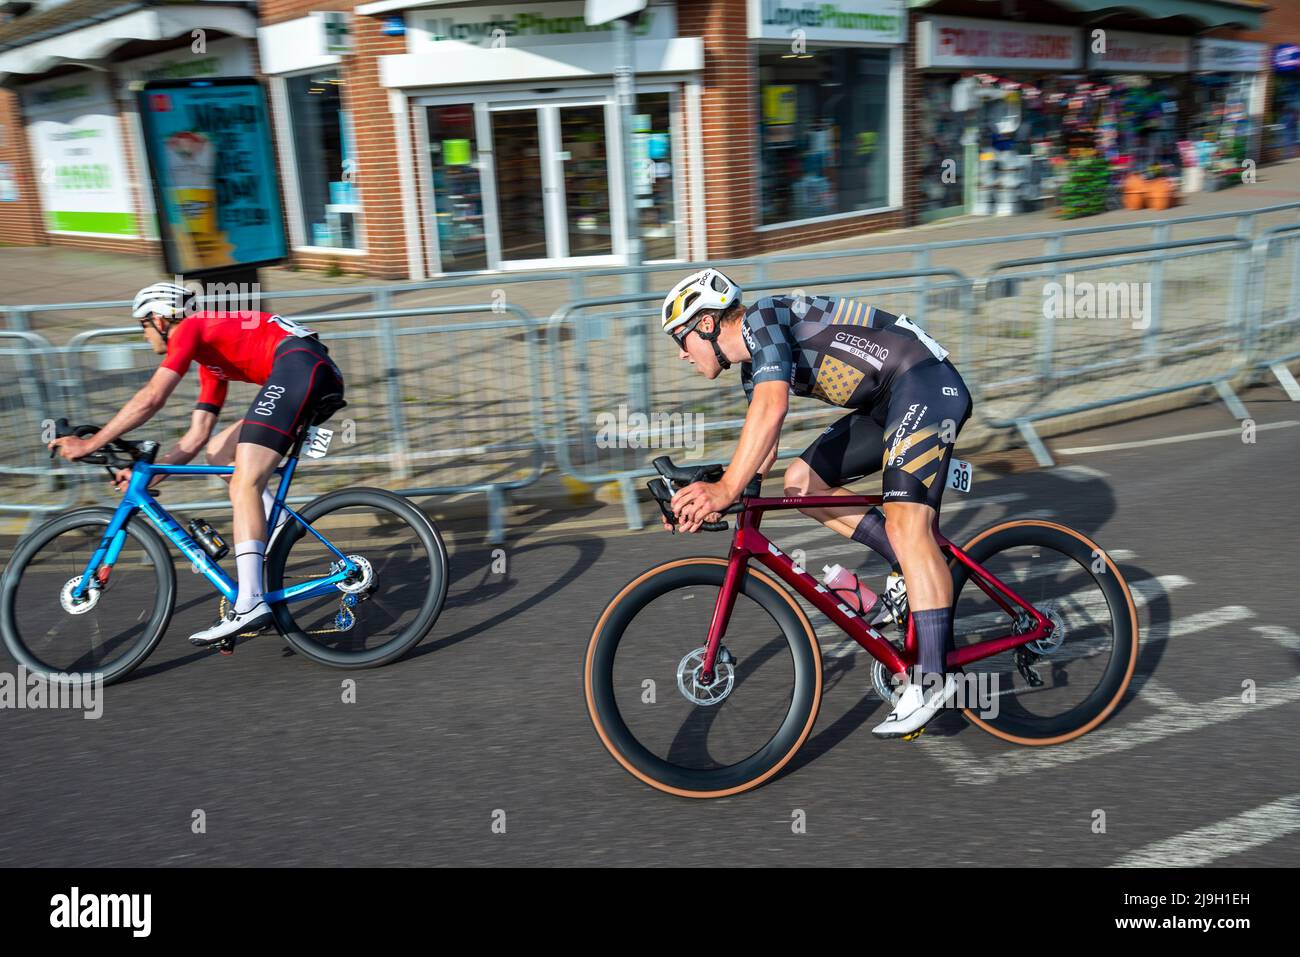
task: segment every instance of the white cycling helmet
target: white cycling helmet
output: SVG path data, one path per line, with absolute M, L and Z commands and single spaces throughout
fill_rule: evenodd
M 138 319 L 152 314 L 156 314 L 168 319 L 182 319 L 193 311 L 196 301 L 196 293 L 177 283 L 163 281 L 146 286 L 137 293 L 133 305 L 133 317 Z
M 676 284 L 664 300 L 661 319 L 663 331 L 670 333 L 689 322 L 702 310 L 723 310 L 740 301 L 743 290 L 717 269 L 707 268 L 686 277 Z

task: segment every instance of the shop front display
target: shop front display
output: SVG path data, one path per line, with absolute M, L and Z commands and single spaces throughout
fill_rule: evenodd
M 22 100 L 47 229 L 50 233 L 129 238 L 139 235 L 139 222 L 133 204 L 118 107 L 104 75 L 85 71 L 68 77 L 30 84 L 22 89 Z
M 778 53 L 761 53 L 759 59 L 759 86 L 761 101 L 761 170 L 762 224 L 768 225 L 886 207 L 889 202 L 889 76 L 891 53 L 887 50 L 825 49 L 797 58 Z
M 923 75 L 923 95 L 916 105 L 919 136 L 918 186 L 921 220 L 964 212 L 980 215 L 1009 215 L 1055 203 L 1062 165 L 1070 147 L 1071 106 L 1078 107 L 1078 75 L 1083 63 L 1079 30 L 1066 26 L 979 20 L 959 17 L 933 17 L 918 23 L 916 58 Z
M 1268 113 L 1268 141 L 1270 154 L 1278 158 L 1290 158 L 1300 155 L 1300 44 L 1280 44 L 1273 47 L 1271 54 L 1272 82 L 1271 102 Z
M 896 171 L 901 145 L 894 127 L 901 109 L 898 70 L 902 45 L 906 40 L 906 13 L 902 0 L 853 0 L 814 7 L 789 0 L 750 0 L 749 35 L 755 41 L 756 91 L 758 123 L 760 228 L 885 209 L 898 204 L 901 187 Z

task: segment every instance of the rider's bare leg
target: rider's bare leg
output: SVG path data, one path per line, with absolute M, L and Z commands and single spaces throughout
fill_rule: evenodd
M 267 535 L 266 520 L 262 498 L 268 479 L 283 457 L 279 451 L 242 441 L 236 446 L 235 471 L 230 480 L 236 562 L 238 568 L 239 590 L 235 605 L 237 614 L 247 611 L 262 599 L 262 574 Z
M 211 465 L 230 466 L 235 464 L 236 452 L 240 432 L 243 422 L 241 420 L 232 424 L 210 439 L 205 450 L 207 460 Z M 268 488 L 264 487 L 261 495 L 265 517 L 269 520 L 270 513 L 274 502 L 274 495 Z M 277 523 L 277 527 L 283 524 L 287 516 L 282 512 Z M 230 475 L 220 477 L 229 485 Z

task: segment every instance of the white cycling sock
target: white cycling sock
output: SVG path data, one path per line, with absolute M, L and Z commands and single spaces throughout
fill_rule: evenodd
M 236 544 L 235 548 L 238 582 L 238 594 L 234 605 L 236 613 L 243 613 L 248 611 L 262 599 L 263 591 L 263 568 L 266 543 L 260 540 L 250 540 Z

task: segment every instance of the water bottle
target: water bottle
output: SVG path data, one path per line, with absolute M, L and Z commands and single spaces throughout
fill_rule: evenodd
M 823 584 L 840 598 L 842 602 L 855 612 L 861 613 L 865 609 L 871 608 L 877 599 L 875 593 L 853 573 L 836 564 L 832 566 L 824 566 Z
M 213 560 L 219 560 L 228 553 L 228 546 L 220 534 L 207 522 L 201 518 L 195 518 L 189 524 L 189 530 L 192 536 Z

